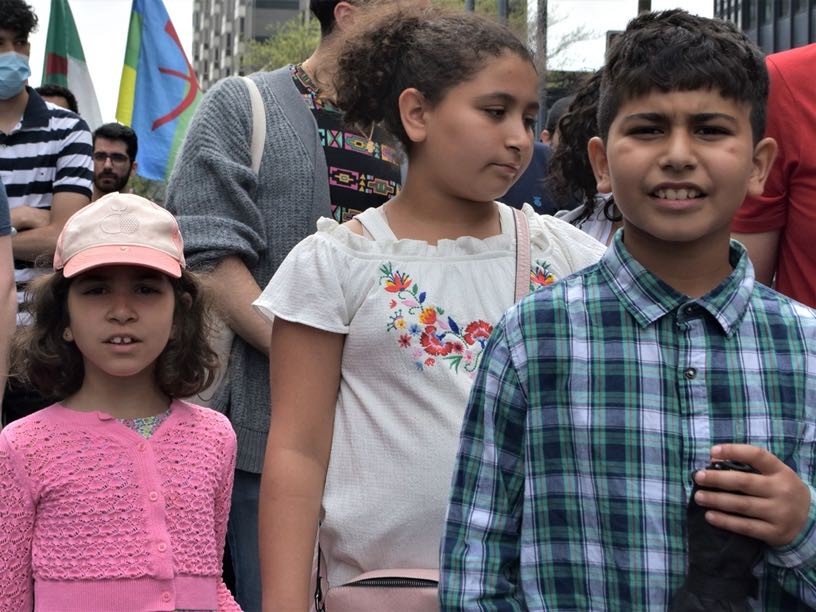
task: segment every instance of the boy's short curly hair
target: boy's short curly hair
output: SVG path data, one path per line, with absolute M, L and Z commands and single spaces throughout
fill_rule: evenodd
M 24 0 L 0 0 L 0 29 L 8 30 L 27 37 L 36 29 L 38 23 L 38 19 L 31 6 L 27 4 Z
M 716 90 L 725 98 L 749 105 L 754 142 L 758 142 L 764 134 L 769 81 L 763 53 L 750 39 L 733 24 L 724 20 L 700 17 L 679 9 L 643 14 L 630 21 L 625 31 L 608 50 L 601 87 L 598 114 L 599 135 L 605 140 L 614 119 L 625 102 L 657 90 L 663 92 L 701 90 Z
M 19 328 L 12 344 L 11 377 L 35 388 L 45 397 L 59 400 L 78 392 L 84 378 L 84 366 L 82 355 L 74 342 L 65 342 L 62 335 L 69 322 L 68 303 L 68 290 L 74 278 L 65 278 L 61 270 L 32 281 L 27 290 L 27 310 L 33 319 L 32 324 Z M 156 381 L 160 389 L 170 397 L 189 397 L 207 388 L 213 381 L 219 360 L 209 343 L 212 327 L 209 300 L 200 282 L 194 274 L 185 270 L 179 278 L 169 278 L 175 295 L 174 328 L 175 332 L 156 362 Z

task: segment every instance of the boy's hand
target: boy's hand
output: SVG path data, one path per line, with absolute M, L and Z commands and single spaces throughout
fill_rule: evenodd
M 708 522 L 716 527 L 755 538 L 775 547 L 788 545 L 800 534 L 807 520 L 810 506 L 810 491 L 798 475 L 773 454 L 759 447 L 742 444 L 726 444 L 712 447 L 711 461 L 733 460 L 751 465 L 761 473 L 755 474 L 733 471 L 701 470 L 695 473 L 694 480 L 701 486 L 718 489 L 723 491 L 698 491 L 694 497 L 699 506 L 711 509 L 705 515 Z

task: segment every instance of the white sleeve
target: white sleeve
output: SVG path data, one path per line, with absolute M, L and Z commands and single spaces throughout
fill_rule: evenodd
M 566 267 L 565 274 L 571 274 L 597 262 L 602 257 L 606 250 L 606 246 L 580 229 L 562 220 L 549 215 L 539 215 L 530 209 L 527 213 L 530 218 L 532 247 L 535 253 L 536 247 L 545 248 L 547 243 L 554 254 L 559 255 L 558 259 L 562 259 Z
M 334 333 L 346 334 L 353 312 L 348 301 L 349 292 L 346 280 L 350 275 L 351 258 L 334 243 L 325 233 L 318 231 L 295 246 L 282 263 L 260 296 L 253 304 L 254 308 L 269 321 L 278 318 Z

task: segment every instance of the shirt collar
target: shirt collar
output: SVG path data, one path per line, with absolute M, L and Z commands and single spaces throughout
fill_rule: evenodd
M 29 97 L 23 116 L 22 123 L 22 127 L 28 128 L 39 127 L 48 127 L 50 118 L 49 112 L 45 102 L 33 88 L 26 86 Z
M 615 236 L 612 244 L 600 262 L 600 267 L 616 297 L 643 328 L 681 307 L 697 306 L 707 311 L 719 324 L 727 336 L 731 336 L 737 329 L 748 307 L 755 283 L 754 269 L 745 249 L 739 242 L 732 240 L 730 244 L 729 258 L 733 270 L 719 285 L 702 297 L 694 299 L 677 291 L 651 273 L 632 257 L 623 243 L 623 231 L 618 231 Z

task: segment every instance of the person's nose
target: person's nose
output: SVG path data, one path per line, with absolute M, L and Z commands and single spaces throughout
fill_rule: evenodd
M 107 170 L 108 169 L 112 169 L 113 165 L 113 164 L 112 160 L 110 156 L 106 156 L 103 164 L 103 168 Z
M 132 299 L 130 295 L 122 291 L 113 291 L 111 295 L 108 313 L 108 320 L 122 324 L 136 320 L 138 315 L 132 303 Z
M 506 142 L 508 147 L 516 149 L 524 153 L 532 149 L 533 134 L 523 118 L 518 120 L 508 121 L 506 136 Z
M 693 137 L 688 131 L 679 129 L 671 130 L 665 142 L 665 149 L 660 159 L 660 163 L 662 168 L 678 171 L 694 168 L 696 165 L 696 160 Z

